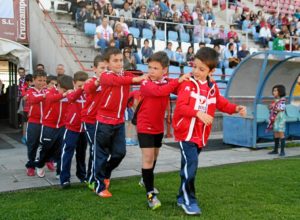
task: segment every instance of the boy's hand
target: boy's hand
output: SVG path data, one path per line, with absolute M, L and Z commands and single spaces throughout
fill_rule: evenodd
M 205 125 L 209 125 L 212 124 L 213 120 L 213 117 L 208 114 L 204 113 L 200 111 L 198 111 L 197 114 L 197 118 L 201 120 Z
M 190 76 L 189 72 L 188 74 L 185 74 L 180 77 L 178 81 L 180 83 L 182 83 L 184 81 L 189 81 Z
M 67 90 L 67 91 L 63 93 L 63 97 L 65 97 L 69 94 L 73 92 L 75 90 Z
M 144 75 L 136 77 L 133 77 L 132 80 L 133 83 L 139 83 L 144 80 L 147 80 L 149 78 L 148 75 L 149 74 L 144 74 Z
M 238 113 L 243 117 L 245 117 L 247 114 L 247 110 L 245 106 L 238 105 L 236 108 L 236 112 Z

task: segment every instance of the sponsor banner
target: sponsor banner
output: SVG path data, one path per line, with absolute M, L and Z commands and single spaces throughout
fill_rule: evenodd
M 18 42 L 22 44 L 28 44 L 29 42 L 29 0 L 0 0 L 0 38 L 3 38 L 11 40 Z

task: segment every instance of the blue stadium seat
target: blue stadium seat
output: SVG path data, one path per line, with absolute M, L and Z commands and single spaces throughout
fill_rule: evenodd
M 297 122 L 299 119 L 299 109 L 295 106 L 291 104 L 287 104 L 289 105 L 286 105 L 286 122 Z
M 180 76 L 181 72 L 180 67 L 178 66 L 174 66 L 170 65 L 169 68 L 169 78 L 178 78 Z
M 173 31 L 168 31 L 168 40 L 171 41 L 178 41 L 178 36 L 177 32 Z
M 96 24 L 92 23 L 84 23 L 84 29 L 85 35 L 90 36 L 94 36 L 96 31 Z
M 180 32 L 180 36 L 181 42 L 188 42 L 189 43 L 190 42 L 190 38 L 189 34 L 184 32 Z
M 139 38 L 140 34 L 140 32 L 138 28 L 133 27 L 129 27 L 129 31 L 134 37 L 135 38 Z
M 183 70 L 184 74 L 189 73 L 191 73 L 193 68 L 188 66 L 184 66 Z
M 152 30 L 145 28 L 144 27 L 142 31 L 143 33 L 143 38 L 150 39 L 152 39 L 153 35 L 153 34 Z
M 212 76 L 213 76 L 214 80 L 217 81 L 223 80 L 222 79 L 222 69 L 220 68 L 216 68 L 215 71 Z
M 267 106 L 263 104 L 257 104 L 257 123 L 259 123 L 268 122 L 269 120 L 269 114 L 270 116 L 269 110 Z
M 163 30 L 157 29 L 155 35 L 155 39 L 165 41 L 165 32 Z
M 137 70 L 139 70 L 145 73 L 148 73 L 148 65 L 142 64 L 136 64 L 137 68 Z
M 232 68 L 225 68 L 225 76 L 226 74 L 225 79 L 227 81 L 229 81 L 234 71 L 234 69 Z
M 224 96 L 227 88 L 227 84 L 223 82 L 217 82 L 217 85 L 219 89 L 220 94 L 223 96 Z

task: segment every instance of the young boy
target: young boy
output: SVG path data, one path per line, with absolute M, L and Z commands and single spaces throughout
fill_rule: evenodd
M 69 105 L 66 116 L 66 123 L 65 127 L 66 129 L 64 134 L 63 141 L 61 159 L 61 165 L 60 182 L 63 189 L 70 187 L 70 174 L 72 159 L 76 148 L 76 159 L 77 167 L 76 175 L 81 182 L 85 182 L 86 174 L 85 157 L 87 145 L 87 140 L 84 131 L 83 125 L 81 121 L 81 111 L 83 107 L 85 102 L 85 98 L 83 94 L 83 86 L 85 82 L 88 78 L 88 74 L 81 71 L 79 71 L 74 74 L 74 91 L 68 94 L 67 97 Z
M 94 189 L 94 185 L 95 179 L 94 181 L 93 160 L 94 140 L 95 132 L 97 108 L 100 101 L 101 93 L 101 88 L 99 85 L 99 78 L 102 72 L 104 72 L 107 68 L 107 64 L 102 55 L 97 55 L 94 59 L 94 65 L 93 69 L 96 75 L 86 82 L 84 86 L 84 90 L 86 97 L 86 101 L 82 110 L 81 113 L 82 120 L 86 134 L 90 147 L 90 153 L 89 157 L 87 175 L 86 179 L 88 183 L 89 188 Z
M 28 123 L 26 133 L 26 138 L 28 161 L 25 165 L 27 169 L 27 176 L 35 176 L 35 168 L 34 163 L 36 156 L 37 150 L 39 146 L 41 127 L 43 112 L 43 102 L 45 98 L 46 73 L 43 71 L 39 71 L 33 74 L 33 81 L 34 87 L 29 88 L 26 95 L 27 99 L 26 100 L 28 107 L 29 105 L 28 119 Z
M 180 174 L 181 178 L 181 183 L 177 200 L 178 205 L 182 207 L 186 214 L 191 215 L 197 215 L 202 213 L 197 203 L 194 183 L 195 181 L 198 163 L 198 156 L 202 148 L 205 146 L 209 136 L 213 119 L 216 109 L 230 114 L 237 113 L 243 116 L 247 115 L 245 106 L 238 106 L 231 103 L 222 96 L 220 95 L 219 90 L 214 81 L 210 81 L 210 76 L 214 71 L 218 62 L 218 53 L 214 50 L 205 46 L 199 50 L 195 56 L 193 70 L 191 80 L 181 84 L 178 89 L 178 97 L 173 119 L 173 125 L 175 138 L 179 143 L 181 151 L 181 170 Z
M 35 165 L 37 168 L 37 175 L 40 177 L 45 177 L 45 172 L 44 168 L 45 163 L 49 161 L 52 156 L 57 160 L 57 177 L 60 173 L 60 148 L 61 148 L 64 131 L 66 110 L 68 106 L 68 101 L 66 98 L 67 95 L 73 87 L 73 82 L 72 77 L 65 75 L 58 78 L 58 87 L 50 90 L 47 90 L 46 95 L 44 111 L 44 114 L 42 122 L 42 129 L 40 143 L 41 141 L 41 146 L 37 160 L 35 161 Z
M 154 53 L 154 54 L 148 58 L 149 79 L 142 82 L 140 89 L 141 95 L 140 107 L 137 113 L 137 126 L 138 138 L 142 154 L 142 174 L 143 180 L 146 190 L 146 194 L 149 207 L 154 210 L 160 207 L 161 205 L 154 190 L 154 170 L 160 147 L 161 147 L 164 133 L 164 123 L 165 113 L 169 99 L 170 93 L 175 91 L 177 87 L 183 80 L 187 80 L 190 75 L 185 75 L 178 79 L 169 79 L 164 76 L 168 73 L 169 59 L 166 53 L 162 51 Z
M 52 88 L 56 88 L 57 84 L 57 77 L 52 75 L 48 76 L 47 75 L 47 79 L 46 81 L 47 85 L 47 89 L 51 90 Z
M 126 106 L 130 88 L 130 84 L 141 82 L 146 76 L 134 77 L 125 75 L 123 71 L 123 55 L 119 49 L 110 47 L 106 51 L 104 57 L 107 62 L 109 71 L 102 73 L 100 77 L 101 93 L 101 99 L 99 100 L 97 116 L 96 117 L 97 121 L 96 128 L 95 147 L 94 156 L 95 160 L 94 162 L 96 186 L 96 193 L 101 197 L 110 197 L 113 195 L 108 191 L 110 180 L 111 172 L 120 164 L 126 153 L 125 140 L 124 117 L 124 113 Z

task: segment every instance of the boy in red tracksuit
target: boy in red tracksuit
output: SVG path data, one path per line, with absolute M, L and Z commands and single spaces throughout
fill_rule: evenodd
M 94 59 L 94 65 L 93 69 L 96 75 L 89 80 L 85 82 L 84 89 L 85 94 L 86 98 L 86 101 L 83 108 L 81 112 L 81 120 L 83 123 L 88 142 L 89 142 L 90 148 L 89 152 L 90 152 L 88 164 L 87 176 L 86 178 L 88 187 L 94 190 L 94 185 L 95 179 L 94 181 L 93 156 L 93 151 L 94 141 L 96 122 L 96 116 L 98 108 L 98 103 L 100 102 L 101 94 L 101 88 L 99 84 L 99 78 L 102 72 L 106 71 L 107 67 L 107 64 L 102 55 L 97 55 Z
M 86 175 L 85 156 L 87 145 L 87 140 L 84 131 L 83 125 L 81 121 L 81 111 L 83 107 L 85 102 L 85 98 L 83 92 L 83 86 L 85 82 L 88 78 L 88 74 L 81 71 L 79 71 L 74 74 L 74 91 L 66 96 L 69 104 L 66 116 L 66 120 L 65 131 L 63 141 L 61 159 L 61 165 L 60 182 L 63 189 L 70 187 L 70 174 L 72 159 L 76 148 L 76 159 L 77 167 L 76 175 L 82 183 L 85 181 Z
M 107 62 L 109 71 L 102 73 L 100 77 L 100 82 L 102 97 L 99 101 L 98 106 L 97 118 L 94 156 L 95 180 L 96 193 L 101 197 L 110 197 L 113 195 L 108 191 L 110 180 L 111 172 L 120 164 L 126 153 L 125 137 L 124 114 L 130 90 L 130 84 L 141 82 L 146 76 L 134 77 L 123 73 L 123 56 L 120 50 L 114 47 L 110 47 L 106 51 L 104 55 Z
M 174 92 L 182 81 L 189 78 L 189 75 L 185 75 L 178 79 L 169 79 L 164 76 L 168 73 L 169 59 L 166 53 L 162 51 L 159 51 L 150 56 L 148 60 L 148 68 L 149 70 L 148 75 L 149 79 L 142 82 L 140 89 L 141 96 L 140 107 L 137 113 L 137 128 L 139 144 L 142 152 L 142 174 L 143 182 L 145 186 L 147 195 L 147 200 L 149 207 L 153 210 L 160 208 L 161 204 L 156 195 L 158 191 L 154 192 L 154 170 L 160 147 L 161 147 L 164 133 L 164 123 L 165 113 L 169 100 L 170 93 Z
M 28 162 L 26 163 L 27 173 L 28 176 L 35 176 L 35 168 L 34 163 L 36 156 L 37 150 L 39 146 L 41 127 L 43 112 L 43 102 L 45 98 L 45 90 L 46 80 L 47 74 L 43 71 L 39 71 L 33 74 L 33 81 L 34 87 L 30 87 L 26 93 L 26 102 L 29 108 L 28 117 L 28 123 L 26 131 L 26 142 L 27 148 Z
M 177 204 L 182 207 L 186 214 L 191 215 L 197 215 L 201 214 L 201 210 L 198 205 L 196 198 L 195 187 L 194 183 L 195 181 L 198 164 L 198 156 L 202 148 L 205 146 L 209 136 L 212 125 L 213 118 L 216 110 L 230 114 L 237 113 L 245 117 L 246 113 L 246 107 L 236 105 L 231 103 L 221 95 L 215 82 L 210 80 L 210 76 L 214 71 L 218 63 L 218 53 L 214 50 L 205 46 L 199 50 L 195 56 L 194 64 L 192 73 L 193 75 L 190 80 L 181 84 L 178 89 L 178 97 L 174 113 L 173 122 L 174 134 L 175 138 L 179 143 L 181 151 L 181 170 L 180 174 L 181 178 L 181 184 L 179 189 L 179 193 L 177 197 Z
M 66 113 L 68 106 L 68 101 L 66 97 L 69 92 L 71 91 L 67 91 L 73 89 L 73 82 L 72 77 L 65 75 L 58 78 L 58 87 L 46 91 L 45 105 L 44 109 L 44 113 L 42 122 L 41 141 L 41 149 L 37 152 L 39 152 L 37 160 L 35 161 L 35 165 L 37 168 L 37 175 L 40 177 L 45 177 L 45 172 L 44 167 L 45 163 L 49 161 L 52 156 L 57 160 L 57 171 L 56 175 L 58 176 L 60 172 L 60 155 L 64 130 Z

